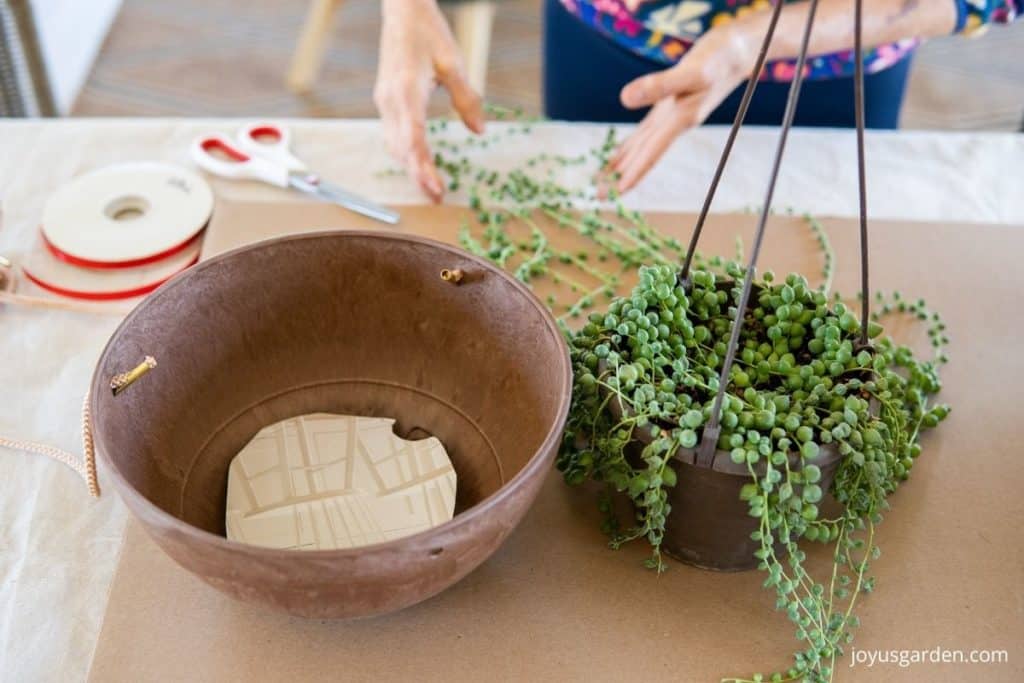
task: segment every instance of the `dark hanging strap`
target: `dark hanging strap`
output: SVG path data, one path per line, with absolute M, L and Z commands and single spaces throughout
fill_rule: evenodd
M 716 169 L 695 226 L 679 277 L 684 289 L 689 290 L 689 271 L 704 224 L 735 140 L 744 120 L 766 60 L 769 47 L 785 0 L 776 0 L 772 15 L 754 67 L 749 79 Z
M 731 334 L 719 379 L 719 385 L 709 420 L 705 426 L 696 459 L 697 466 L 710 467 L 713 461 L 720 432 L 720 414 L 739 340 L 741 330 L 751 291 L 759 254 L 787 139 L 792 124 L 804 74 L 804 68 L 818 0 L 810 0 L 799 55 L 796 62 L 794 76 L 789 90 L 778 142 L 767 189 L 758 222 L 753 246 L 733 324 Z
M 855 69 L 854 84 L 856 132 L 858 163 L 861 275 L 861 291 L 862 297 L 860 346 L 865 347 L 869 345 L 868 329 L 870 302 L 868 241 L 866 197 L 866 182 L 864 136 L 864 92 L 862 42 L 862 0 L 855 0 Z

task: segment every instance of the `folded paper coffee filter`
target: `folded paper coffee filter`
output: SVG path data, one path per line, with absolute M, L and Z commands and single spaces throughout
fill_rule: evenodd
M 456 473 L 442 443 L 434 436 L 410 441 L 393 433 L 394 420 L 319 413 L 291 418 L 262 429 L 237 455 L 228 469 L 226 532 L 228 539 L 273 548 L 299 550 L 326 550 L 356 547 L 409 536 L 452 519 L 455 507 Z

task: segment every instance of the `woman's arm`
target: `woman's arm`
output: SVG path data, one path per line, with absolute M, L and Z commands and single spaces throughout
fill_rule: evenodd
M 956 22 L 956 2 L 949 0 L 863 0 L 863 43 L 865 49 L 907 38 L 926 38 L 952 33 Z M 852 0 L 820 0 L 809 47 L 808 55 L 826 54 L 852 48 L 854 44 L 854 4 Z M 809 8 L 809 2 L 791 4 L 783 10 L 768 56 L 769 61 L 797 57 L 800 43 Z M 748 21 L 736 22 L 745 42 L 754 46 L 755 53 L 768 27 L 769 12 L 759 12 L 749 16 Z
M 409 174 L 426 193 L 437 202 L 443 194 L 443 186 L 426 139 L 426 111 L 430 94 L 439 83 L 449 91 L 453 106 L 467 126 L 476 133 L 483 132 L 484 120 L 480 96 L 469 85 L 464 74 L 461 55 L 444 18 L 434 0 L 382 0 L 383 22 L 377 80 L 374 92 L 374 100 L 382 119 L 386 143 L 391 154 L 404 165 Z
M 771 9 L 747 14 L 741 18 L 713 28 L 703 35 L 674 67 L 633 80 L 622 89 L 620 97 L 625 106 L 631 108 L 653 107 L 632 136 L 624 142 L 610 163 L 610 169 L 618 174 L 617 188 L 621 193 L 631 188 L 642 178 L 679 134 L 703 121 L 733 90 L 749 77 L 769 23 Z M 863 0 L 863 39 L 865 48 L 907 38 L 920 38 L 949 34 L 957 24 L 957 3 L 953 0 Z M 854 42 L 853 27 L 854 0 L 819 0 L 809 49 L 809 54 L 825 54 L 851 48 Z M 782 10 L 769 53 L 769 60 L 797 57 L 809 6 L 808 2 L 787 4 Z

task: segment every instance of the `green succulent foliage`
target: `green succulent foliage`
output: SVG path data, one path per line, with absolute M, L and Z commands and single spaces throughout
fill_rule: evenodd
M 722 410 L 717 448 L 748 468 L 750 479 L 740 495 L 759 524 L 754 534 L 765 587 L 773 589 L 805 648 L 796 655 L 793 669 L 777 679 L 827 680 L 857 621 L 852 612 L 858 595 L 874 586 L 867 574 L 870 559 L 878 555 L 873 533 L 889 496 L 908 475 L 920 451 L 919 431 L 936 425 L 949 414 L 949 406 L 928 402 L 941 387 L 936 360 L 918 361 L 910 349 L 880 335 L 881 327 L 871 322 L 871 345 L 859 349 L 860 322 L 843 303 L 830 304 L 826 295 L 795 273 L 777 283 L 768 271 L 757 285 L 747 310 Z M 644 536 L 653 548 L 648 565 L 663 569 L 660 547 L 670 507 L 666 490 L 676 484 L 672 456 L 701 442 L 703 427 L 710 417 L 739 296 L 743 270 L 737 263 L 726 263 L 726 281 L 707 269 L 692 272 L 690 292 L 679 283 L 676 268 L 660 265 L 641 268 L 639 283 L 630 296 L 612 299 L 605 312 L 590 314 L 586 324 L 569 339 L 575 378 L 572 407 L 557 465 L 569 484 L 596 479 L 633 500 L 635 523 L 621 531 L 617 519 L 604 522 L 614 546 Z M 819 507 L 824 497 L 817 458 L 824 448 L 836 449 L 842 457 L 830 492 L 842 507 L 839 515 L 825 518 Z M 804 569 L 804 542 L 832 543 L 835 563 L 830 581 L 818 582 Z M 650 436 L 639 449 L 641 429 Z
M 720 418 L 721 430 L 716 446 L 751 474 L 740 495 L 758 526 L 752 535 L 765 586 L 777 594 L 776 608 L 786 613 L 802 646 L 789 670 L 726 681 L 828 681 L 858 622 L 854 609 L 859 596 L 874 589 L 868 566 L 879 554 L 874 535 L 890 494 L 906 479 L 921 451 L 920 433 L 944 420 L 950 408 L 931 401 L 941 386 L 937 369 L 945 362 L 946 323 L 921 300 L 911 301 L 897 293 L 877 294 L 868 334 L 872 344 L 861 349 L 859 316 L 830 293 L 836 258 L 826 231 L 817 218 L 803 217 L 822 254 L 821 284 L 813 287 L 799 274 L 777 283 L 770 271 L 761 276 L 747 311 Z M 589 164 L 601 169 L 617 145 L 614 128 L 590 153 L 569 157 L 545 153 L 527 159 L 523 168 L 496 172 L 477 160 L 476 152 L 532 131 L 519 111 L 490 107 L 491 116 L 515 122 L 497 133 L 453 141 L 446 120 L 430 122 L 435 161 L 452 191 L 465 192 L 476 223 L 463 225 L 458 239 L 466 250 L 497 263 L 529 286 L 542 276 L 567 287 L 576 299 L 566 303 L 551 295 L 546 298 L 569 341 L 575 376 L 572 406 L 557 465 L 570 485 L 593 479 L 608 485 L 597 501 L 612 547 L 644 537 L 653 551 L 646 565 L 661 572 L 665 567 L 660 550 L 670 506 L 667 491 L 678 484 L 672 457 L 700 445 L 712 408 L 745 270 L 737 263 L 696 254 L 689 290 L 678 281 L 677 269 L 685 250 L 677 239 L 658 233 L 641 214 L 609 196 L 613 218 L 596 209 L 594 187 L 565 188 L 555 180 L 558 169 Z M 925 360 L 881 333 L 880 319 L 903 314 L 926 325 L 935 356 Z M 592 250 L 569 254 L 555 249 L 534 217 L 552 218 L 557 230 L 574 230 L 591 242 Z M 821 582 L 805 570 L 806 543 L 828 543 L 834 560 L 831 575 Z M 828 448 L 842 456 L 830 490 L 824 490 L 818 458 Z M 626 495 L 632 502 L 636 517 L 624 526 L 613 513 L 612 495 Z M 613 296 L 623 272 L 639 270 L 639 283 L 628 297 Z M 819 508 L 828 493 L 839 503 L 840 512 L 829 518 Z M 513 238 L 510 225 L 527 226 L 529 238 Z M 736 258 L 742 260 L 742 243 L 737 239 Z M 569 323 L 583 319 L 581 330 Z

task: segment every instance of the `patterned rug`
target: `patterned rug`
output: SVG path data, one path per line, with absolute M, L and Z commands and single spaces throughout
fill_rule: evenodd
M 377 0 L 347 0 L 338 13 L 320 77 L 311 94 L 298 97 L 287 90 L 283 80 L 308 4 L 303 0 L 126 0 L 73 113 L 80 116 L 260 116 L 375 117 L 371 99 L 380 26 Z M 1024 21 L 1012 27 L 995 27 L 979 39 L 946 38 L 925 44 L 916 57 L 902 122 L 905 128 L 1017 130 L 1024 114 Z M 499 4 L 492 44 L 486 97 L 492 102 L 536 113 L 540 110 L 540 0 L 503 0 Z M 431 113 L 443 113 L 448 109 L 444 97 L 436 97 Z

